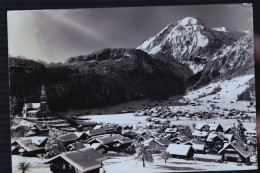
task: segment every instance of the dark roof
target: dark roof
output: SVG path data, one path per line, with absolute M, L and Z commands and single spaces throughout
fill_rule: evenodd
M 147 134 L 139 136 L 139 138 L 144 138 L 142 139 L 146 140 L 150 139 L 151 135 L 150 134 Z
M 115 140 L 122 138 L 124 137 L 118 134 L 114 134 L 112 135 L 108 135 L 100 137 L 98 137 L 95 139 L 104 145 L 110 144 L 114 142 L 115 142 Z
M 154 141 L 158 143 L 163 146 L 167 146 L 171 143 L 172 143 L 169 139 L 165 138 L 156 138 Z
M 228 144 L 224 145 L 224 147 L 218 152 L 220 153 L 225 150 L 228 146 L 232 146 L 237 152 L 238 150 L 238 154 L 239 152 L 244 158 L 248 158 L 249 156 L 253 155 L 253 152 L 251 148 L 243 141 L 239 139 L 240 140 L 235 140 Z
M 94 149 L 92 148 L 87 148 L 78 151 L 66 152 L 68 153 L 61 154 L 53 158 L 46 162 L 46 163 L 50 163 L 57 159 L 59 159 L 61 158 L 66 161 L 73 166 L 82 172 L 84 172 L 92 170 L 101 167 L 101 161 L 105 160 L 106 158 L 105 156 Z
M 123 137 L 115 140 L 122 144 L 128 144 L 133 142 L 133 140 L 127 137 Z
M 192 137 L 190 136 L 192 136 L 192 132 L 189 130 L 185 129 L 181 129 L 176 133 L 178 133 L 182 136 Z
M 37 123 L 32 126 L 35 127 L 39 130 L 42 131 L 49 130 L 48 126 L 46 124 L 42 123 Z
M 128 131 L 124 133 L 123 132 L 123 136 L 131 137 L 135 137 L 139 134 L 135 133 L 137 132 L 131 131 L 130 130 Z
M 224 133 L 228 133 L 229 130 L 233 131 L 235 133 L 236 131 L 236 127 L 232 126 L 234 127 L 230 127 L 225 130 Z
M 59 137 L 61 141 L 66 142 L 74 141 L 78 140 L 78 136 L 74 133 L 71 133 L 67 134 L 60 136 Z
M 97 129 L 91 129 L 86 132 L 87 135 L 91 136 L 95 136 L 99 135 L 106 134 L 106 130 L 104 128 L 101 128 Z
M 85 145 L 84 147 L 83 142 L 78 142 L 70 144 L 67 148 L 70 148 L 71 147 L 75 150 L 79 150 L 83 148 L 85 148 Z

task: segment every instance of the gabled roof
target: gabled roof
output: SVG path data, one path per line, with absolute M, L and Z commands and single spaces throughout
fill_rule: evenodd
M 175 134 L 181 134 L 179 135 L 184 136 L 191 137 L 192 136 L 192 132 L 190 130 L 186 129 L 181 129 Z
M 167 146 L 171 143 L 173 143 L 171 141 L 166 138 L 157 138 L 153 140 L 159 144 L 159 145 L 163 146 Z
M 32 137 L 31 136 L 32 143 L 33 143 L 39 146 L 40 145 L 46 141 L 47 141 L 48 137 L 36 136 Z
M 58 159 L 62 159 L 64 160 L 79 170 L 79 171 L 84 172 L 92 170 L 101 167 L 101 161 L 106 160 L 106 157 L 102 154 L 99 153 L 99 152 L 92 148 L 87 148 L 78 151 L 74 151 L 61 154 L 53 158 L 46 162 L 47 163 L 51 163 L 56 160 Z
M 240 140 L 236 140 L 230 143 L 224 145 L 224 147 L 217 153 L 220 153 L 224 151 L 228 146 L 231 146 L 239 153 L 245 158 L 247 158 L 252 155 L 254 154 L 250 147 L 243 141 L 239 139 Z
M 195 130 L 192 134 L 192 136 L 206 137 L 208 134 L 208 132 L 206 132 L 202 131 L 204 132 L 198 131 Z
M 97 129 L 91 129 L 86 132 L 87 135 L 91 136 L 95 136 L 99 135 L 106 134 L 106 130 L 104 128 L 101 128 Z
M 136 132 L 132 131 L 129 130 L 129 131 L 123 133 L 123 137 L 124 136 L 134 137 L 138 135 Z
M 209 130 L 209 126 L 205 123 L 200 123 L 196 124 L 195 128 L 196 130 L 200 130 L 204 127 L 208 128 Z
M 140 138 L 144 138 L 142 139 L 147 140 L 151 138 L 151 135 L 149 134 L 144 134 L 146 135 L 141 135 L 137 138 L 139 139 Z
M 180 141 L 182 143 L 186 142 L 190 140 L 190 138 L 186 136 L 181 136 L 183 137 L 176 137 L 171 139 L 171 141 L 176 140 L 176 139 Z
M 127 137 L 124 137 L 114 140 L 117 141 L 122 144 L 128 144 L 133 142 L 133 140 Z
M 191 148 L 191 145 L 177 144 L 169 144 L 168 149 L 167 147 L 166 151 L 173 155 L 176 155 L 187 156 Z
M 210 129 L 209 127 L 210 132 L 211 131 L 214 131 L 218 129 L 216 128 L 222 127 L 220 128 L 224 128 L 218 123 L 214 124 L 209 124 Z
M 36 123 L 31 127 L 34 127 L 41 131 L 48 130 L 49 130 L 48 126 L 46 124 L 42 123 Z
M 235 134 L 236 130 L 236 127 L 232 126 L 233 127 L 228 127 L 224 132 L 225 134 L 230 130 L 234 132 Z
M 222 140 L 222 141 L 231 142 L 233 135 L 234 134 L 225 134 L 221 132 L 212 132 L 208 135 L 207 140 L 208 142 L 212 142 L 215 137 L 216 139 L 216 137 Z
M 74 133 L 70 133 L 68 134 L 64 134 L 66 135 L 59 136 L 59 139 L 64 142 L 67 142 L 74 141 L 78 140 L 78 136 Z
M 32 138 L 30 137 L 24 137 L 26 138 L 21 138 L 13 142 L 12 145 L 14 144 L 18 144 L 19 145 L 25 150 L 28 152 L 31 152 L 40 150 L 44 150 L 44 147 L 39 147 L 34 143 L 32 142 Z
M 73 132 L 77 137 L 78 139 L 82 137 L 82 136 L 86 134 L 85 132 Z
M 66 148 L 73 148 L 74 150 L 78 150 L 86 147 L 83 145 L 83 142 L 75 142 L 77 143 L 73 143 L 67 146 L 69 147 Z
M 111 135 L 107 135 L 99 136 L 92 139 L 95 140 L 104 145 L 107 145 L 115 142 L 117 139 L 124 138 L 124 137 L 118 134 L 115 134 Z M 87 141 L 90 142 L 92 141 Z

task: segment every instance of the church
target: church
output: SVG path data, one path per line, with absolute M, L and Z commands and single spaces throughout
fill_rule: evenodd
M 42 86 L 41 93 L 41 102 L 39 103 L 24 103 L 24 105 L 23 109 L 22 114 L 24 118 L 40 118 L 47 117 L 50 111 L 49 111 L 47 103 L 47 97 L 46 95 L 44 86 Z

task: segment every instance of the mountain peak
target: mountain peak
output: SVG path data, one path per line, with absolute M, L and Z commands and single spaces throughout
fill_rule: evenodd
M 191 25 L 205 25 L 203 21 L 197 18 L 189 17 L 187 17 L 183 19 L 179 21 L 178 20 L 178 25 L 186 26 Z

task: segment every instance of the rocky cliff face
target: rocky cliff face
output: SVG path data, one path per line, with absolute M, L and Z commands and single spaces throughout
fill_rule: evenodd
M 202 70 L 206 63 L 211 60 L 213 54 L 220 49 L 223 45 L 227 44 L 231 44 L 242 36 L 244 33 L 232 31 L 229 31 L 223 28 L 219 29 L 212 29 L 206 26 L 204 22 L 196 18 L 188 17 L 179 21 L 175 24 L 170 24 L 159 33 L 153 37 L 148 39 L 141 45 L 137 48 L 145 51 L 150 54 L 155 54 L 162 53 L 170 55 L 176 60 L 181 63 L 186 65 L 192 70 L 194 74 Z

